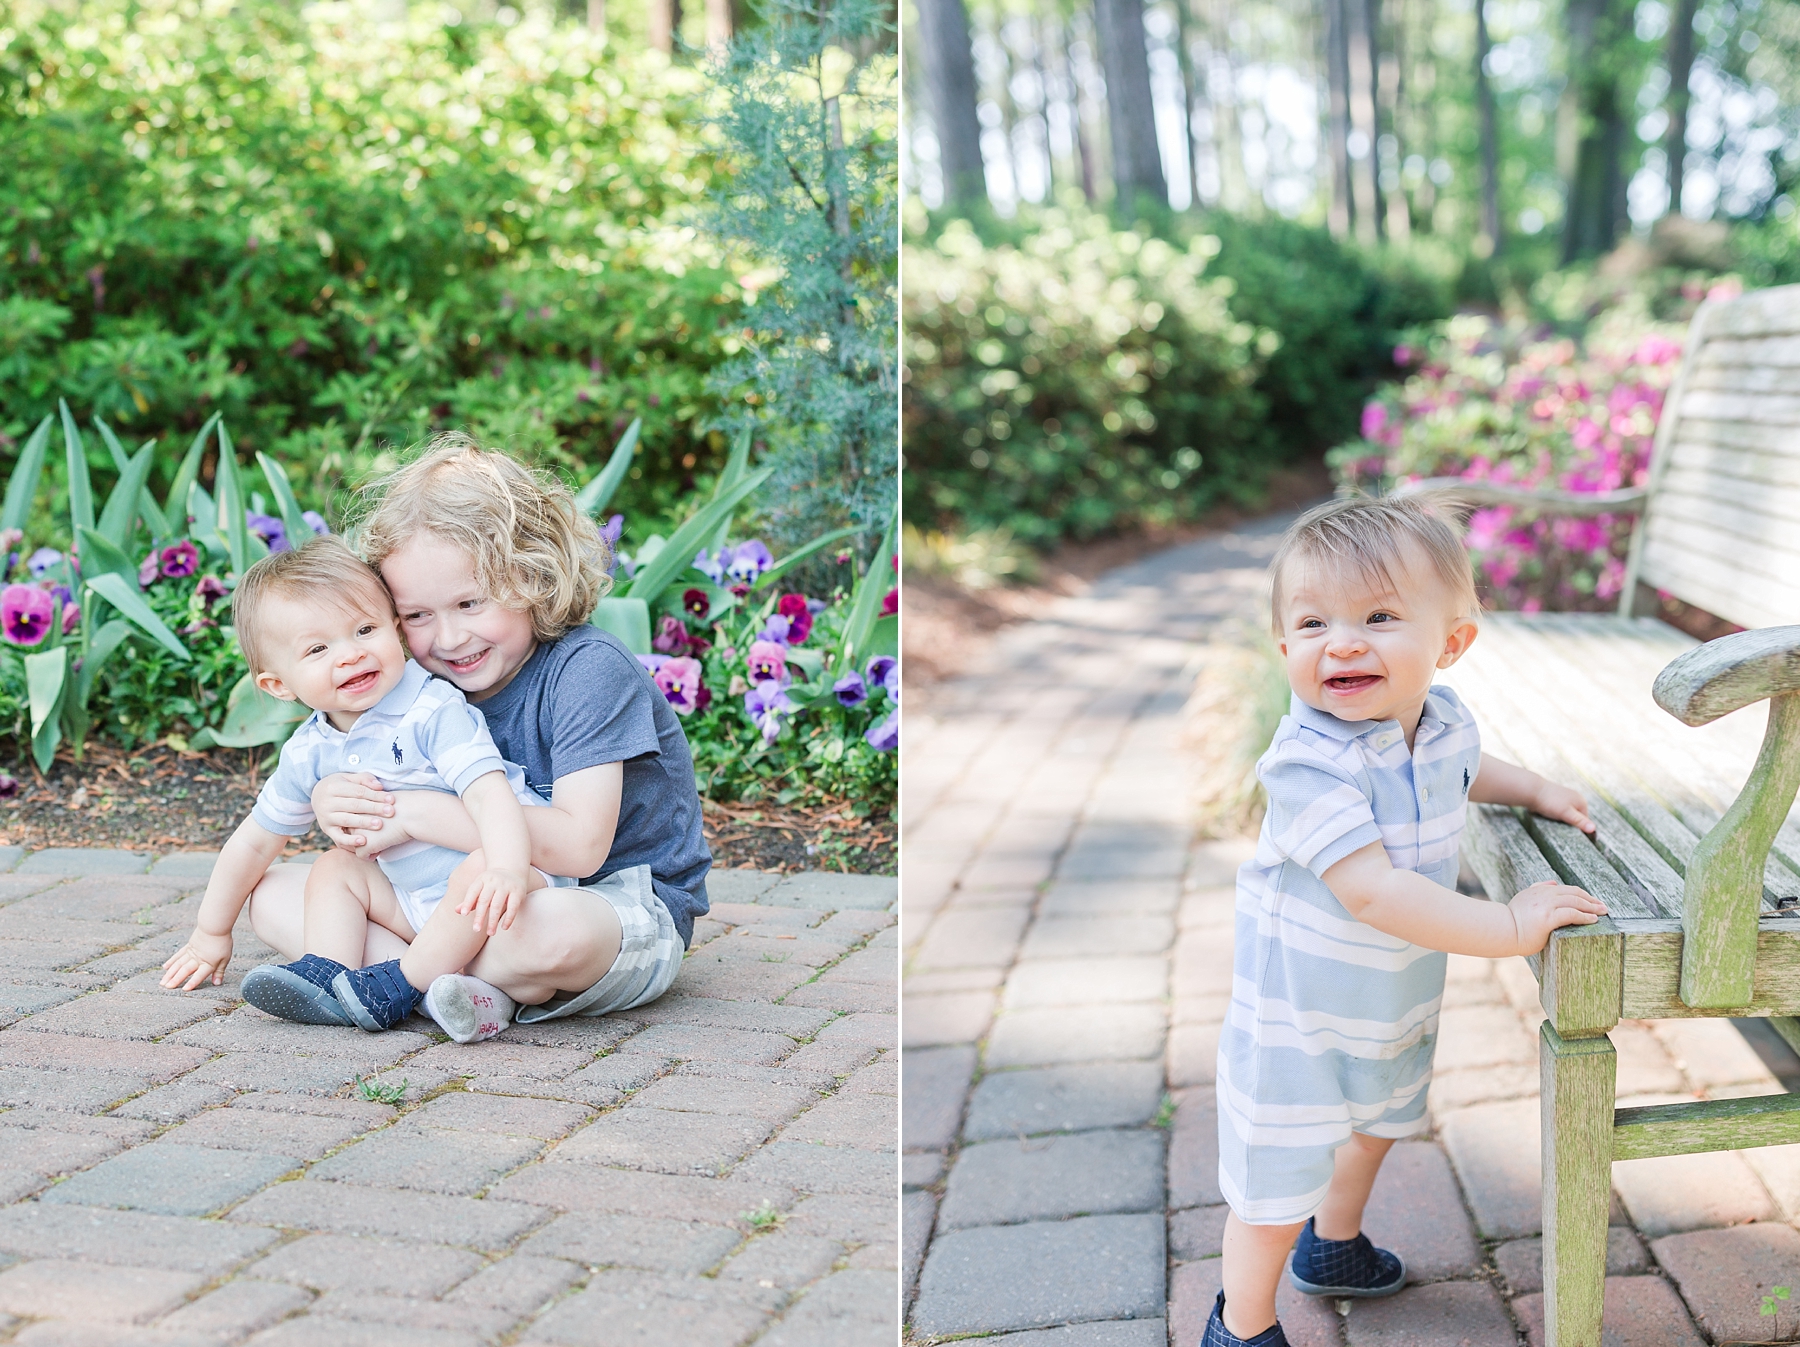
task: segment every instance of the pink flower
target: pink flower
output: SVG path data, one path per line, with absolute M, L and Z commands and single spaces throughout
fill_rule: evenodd
M 1388 410 L 1384 403 L 1372 400 L 1365 405 L 1361 418 L 1361 434 L 1364 439 L 1377 440 L 1388 421 Z
M 789 622 L 787 640 L 789 644 L 800 644 L 805 641 L 813 626 L 813 617 L 806 599 L 803 595 L 790 593 L 782 596 L 779 601 L 777 610 L 778 614 L 787 618 Z
M 1643 339 L 1632 356 L 1633 362 L 1643 365 L 1659 365 L 1668 363 L 1679 358 L 1682 352 L 1682 347 L 1680 343 L 1660 334 L 1651 334 Z
M 653 681 L 664 694 L 673 709 L 680 715 L 688 715 L 705 704 L 701 699 L 704 690 L 702 679 L 702 667 L 696 659 L 682 657 L 668 659 L 653 673 Z
M 79 603 L 70 600 L 63 608 L 62 625 L 62 633 L 65 637 L 71 635 L 78 627 L 81 616 L 81 608 Z
M 747 658 L 747 663 L 751 681 L 757 683 L 770 679 L 786 681 L 786 649 L 778 643 L 758 640 L 751 645 Z

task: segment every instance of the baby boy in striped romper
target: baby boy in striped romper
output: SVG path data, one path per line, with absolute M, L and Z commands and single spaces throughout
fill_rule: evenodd
M 1216 1067 L 1221 1187 L 1230 1208 L 1223 1244 L 1223 1281 L 1201 1347 L 1286 1347 L 1274 1302 L 1284 1264 L 1299 1291 L 1329 1297 L 1390 1296 L 1406 1283 L 1403 1262 L 1361 1234 L 1362 1213 L 1382 1161 L 1394 1141 L 1422 1131 L 1448 952 L 1490 957 L 1537 953 L 1557 927 L 1594 922 L 1606 908 L 1578 887 L 1535 884 L 1504 905 L 1458 894 L 1453 889 L 1467 801 L 1520 806 L 1593 832 L 1581 794 L 1481 752 L 1476 724 L 1455 693 L 1431 680 L 1461 657 L 1476 637 L 1479 606 L 1468 557 L 1454 528 L 1428 505 L 1405 499 L 1345 499 L 1313 510 L 1289 529 L 1272 564 L 1272 622 L 1292 692 L 1291 710 L 1256 768 L 1269 800 L 1255 855 L 1238 874 L 1233 991 Z

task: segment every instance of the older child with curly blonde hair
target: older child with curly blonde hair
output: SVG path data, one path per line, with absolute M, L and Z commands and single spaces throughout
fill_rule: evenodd
M 436 439 L 420 456 L 363 490 L 356 540 L 391 592 L 412 657 L 430 673 L 455 685 L 482 714 L 503 759 L 519 765 L 546 807 L 526 810 L 531 865 L 548 874 L 581 877 L 581 887 L 536 889 L 491 934 L 456 984 L 431 989 L 439 1021 L 506 1022 L 481 1000 L 499 992 L 519 1022 L 623 1010 L 659 997 L 674 980 L 696 917 L 708 910 L 705 881 L 710 865 L 690 750 L 675 715 L 636 657 L 615 637 L 585 623 L 609 586 L 607 545 L 561 484 L 459 434 Z M 378 770 L 325 776 L 311 797 L 318 823 L 341 848 L 366 857 L 413 840 L 464 850 L 474 823 L 460 799 L 444 792 L 388 790 Z M 303 867 L 272 866 L 252 898 L 251 920 L 262 940 L 295 958 L 302 945 Z M 391 932 L 371 924 L 362 957 L 368 966 L 397 961 L 405 946 Z

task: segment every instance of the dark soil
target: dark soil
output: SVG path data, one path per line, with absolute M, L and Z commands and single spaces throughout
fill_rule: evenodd
M 64 748 L 46 776 L 15 751 L 12 775 L 0 777 L 0 845 L 22 845 L 30 851 L 47 847 L 118 847 L 160 851 L 219 848 L 248 813 L 267 772 L 259 770 L 269 750 L 180 751 L 163 744 L 132 752 L 92 742 L 79 765 Z M 867 873 L 894 873 L 896 864 L 893 823 L 884 815 L 861 821 L 835 805 L 809 808 L 727 805 L 705 801 L 704 829 L 718 867 L 783 871 L 822 869 Z M 326 849 L 328 842 L 318 830 L 289 844 L 289 853 Z

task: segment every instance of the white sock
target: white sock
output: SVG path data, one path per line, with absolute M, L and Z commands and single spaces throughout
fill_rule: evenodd
M 425 1011 L 455 1042 L 466 1043 L 482 1041 L 494 1037 L 510 1025 L 516 1006 L 514 1001 L 501 990 L 482 980 L 468 975 L 446 974 L 433 981 L 425 996 L 423 1004 Z

